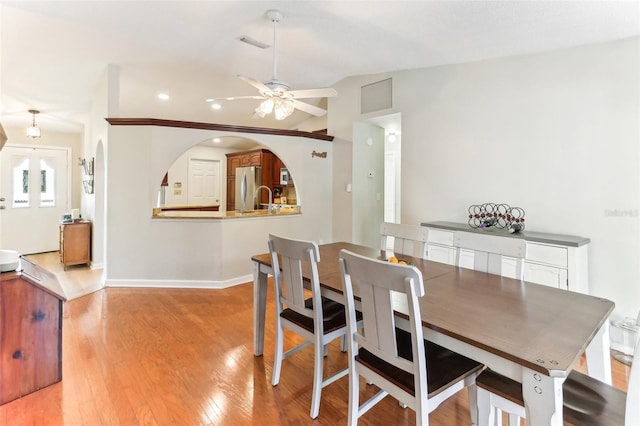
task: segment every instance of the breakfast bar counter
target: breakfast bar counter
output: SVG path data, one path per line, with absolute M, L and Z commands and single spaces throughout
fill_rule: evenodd
M 186 210 L 166 210 L 154 209 L 153 214 L 153 218 L 162 219 L 222 219 L 220 220 L 231 219 L 260 218 L 273 218 L 287 216 L 300 216 L 300 209 L 298 208 L 269 214 L 268 209 L 256 210 L 249 210 L 244 212 L 232 211 L 208 211 Z

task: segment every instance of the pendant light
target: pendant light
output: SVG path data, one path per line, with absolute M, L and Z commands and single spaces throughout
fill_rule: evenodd
M 31 109 L 27 112 L 31 113 L 33 117 L 32 122 L 32 126 L 28 127 L 26 131 L 27 136 L 33 138 L 40 138 L 41 136 L 41 131 L 39 127 L 35 124 L 35 115 L 40 113 L 40 111 L 32 109 Z

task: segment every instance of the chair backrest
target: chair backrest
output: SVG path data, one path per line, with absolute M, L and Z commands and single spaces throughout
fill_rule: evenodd
M 632 365 L 628 380 L 628 385 L 626 398 L 625 419 L 625 425 L 640 425 L 640 336 L 638 336 L 634 349 Z M 640 327 L 640 313 L 639 313 L 636 324 Z
M 401 224 L 383 222 L 380 227 L 381 241 L 381 250 L 392 248 L 395 253 L 421 258 L 426 258 L 428 228 L 419 225 Z M 393 239 L 393 245 L 390 244 L 391 236 Z
M 320 255 L 318 246 L 315 242 L 285 238 L 270 234 L 268 243 L 274 274 L 274 285 L 276 289 L 276 301 L 278 312 L 282 311 L 283 303 L 290 309 L 308 317 L 314 318 L 314 310 L 305 307 L 305 295 L 303 270 L 308 270 L 310 274 L 311 291 L 315 306 L 320 300 L 320 291 L 317 264 L 320 260 Z
M 426 395 L 427 377 L 421 317 L 417 299 L 425 294 L 421 271 L 412 266 L 404 266 L 362 256 L 342 249 L 339 260 L 342 274 L 345 296 L 345 305 L 347 309 L 349 336 L 354 336 L 349 348 L 350 353 L 357 354 L 359 345 L 379 358 L 410 373 L 415 375 L 416 395 Z M 409 318 L 412 340 L 413 362 L 399 356 L 397 346 L 395 308 L 406 309 Z M 358 330 L 355 321 L 355 304 L 353 294 L 353 285 L 358 286 L 361 303 L 360 310 L 362 314 L 362 328 Z

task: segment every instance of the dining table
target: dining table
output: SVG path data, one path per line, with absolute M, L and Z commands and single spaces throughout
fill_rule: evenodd
M 482 363 L 489 368 L 522 384 L 528 425 L 562 425 L 563 405 L 562 384 L 583 354 L 586 354 L 588 375 L 611 384 L 608 319 L 615 305 L 607 299 L 569 291 L 419 258 L 397 255 L 398 258 L 417 268 L 423 275 L 425 294 L 419 301 L 424 338 Z M 319 245 L 320 257 L 318 271 L 322 296 L 344 303 L 343 286 L 338 260 L 342 249 L 377 259 L 388 260 L 393 254 L 387 251 L 344 242 Z M 254 356 L 262 356 L 264 348 L 264 329 L 268 277 L 273 271 L 269 252 L 252 256 L 254 281 Z M 403 320 L 406 316 L 406 305 L 399 301 L 394 305 L 398 326 L 402 327 Z M 357 299 L 357 288 L 353 290 Z

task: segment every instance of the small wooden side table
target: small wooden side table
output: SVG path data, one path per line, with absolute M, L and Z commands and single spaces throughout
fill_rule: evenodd
M 65 271 L 69 265 L 87 264 L 90 267 L 90 260 L 91 222 L 86 220 L 82 220 L 60 224 L 60 259 Z

